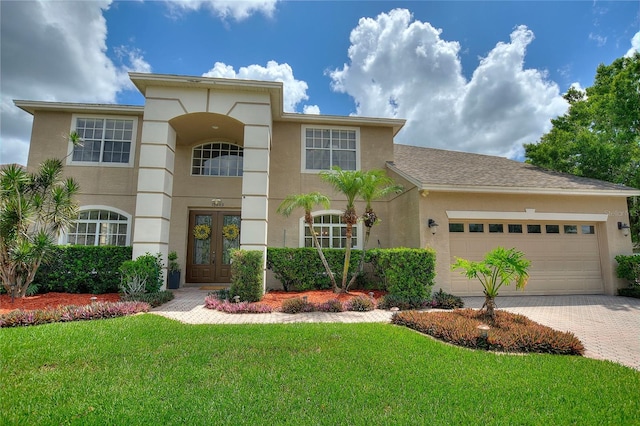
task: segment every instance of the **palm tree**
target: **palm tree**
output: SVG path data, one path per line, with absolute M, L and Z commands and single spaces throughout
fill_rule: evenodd
M 470 261 L 465 259 L 457 258 L 455 263 L 451 266 L 451 270 L 462 269 L 461 273 L 470 279 L 477 278 L 484 287 L 485 301 L 481 309 L 486 308 L 486 315 L 492 319 L 495 319 L 495 299 L 498 295 L 498 291 L 502 285 L 508 285 L 514 280 L 517 289 L 523 289 L 529 279 L 528 269 L 530 265 L 530 261 L 524 258 L 524 253 L 513 248 L 507 249 L 501 247 L 497 247 L 486 254 L 484 259 L 478 262 Z
M 384 198 L 391 194 L 399 193 L 403 191 L 403 187 L 395 183 L 393 179 L 387 176 L 385 171 L 380 169 L 374 169 L 364 173 L 363 178 L 363 183 L 359 195 L 366 203 L 365 211 L 361 218 L 366 228 L 365 237 L 358 269 L 361 274 L 364 266 L 366 248 L 370 237 L 372 227 L 380 221 L 372 206 L 373 201 Z M 347 291 L 355 281 L 358 274 L 354 274 L 347 287 Z
M 345 258 L 342 277 L 342 282 L 340 291 L 347 292 L 347 276 L 349 268 L 351 251 L 353 226 L 357 223 L 358 217 L 355 207 L 355 199 L 360 194 L 365 182 L 364 172 L 355 170 L 342 170 L 339 166 L 334 166 L 332 170 L 319 173 L 321 178 L 328 183 L 336 190 L 346 196 L 347 202 L 345 210 L 342 216 L 342 220 L 346 225 L 346 237 Z
M 287 217 L 296 209 L 301 208 L 305 211 L 304 222 L 308 225 L 313 242 L 318 252 L 327 274 L 331 280 L 333 291 L 337 293 L 337 284 L 319 243 L 313 225 L 313 217 L 311 213 L 313 209 L 316 205 L 320 205 L 328 209 L 331 201 L 324 195 L 318 192 L 310 192 L 312 193 L 290 195 L 286 197 L 278 207 L 277 212 Z
M 50 253 L 54 240 L 77 216 L 77 206 L 73 199 L 79 188 L 76 182 L 70 178 L 62 180 L 63 162 L 58 159 L 49 159 L 43 163 L 37 173 L 27 173 L 21 166 L 9 165 L 0 170 L 0 275 L 4 289 L 13 297 L 24 297 L 40 265 Z

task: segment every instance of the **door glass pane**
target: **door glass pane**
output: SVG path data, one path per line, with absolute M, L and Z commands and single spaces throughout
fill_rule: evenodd
M 241 220 L 240 216 L 234 215 L 225 215 L 223 219 L 223 227 L 222 231 L 223 243 L 223 253 L 222 260 L 223 264 L 230 264 L 231 256 L 231 251 L 234 249 L 238 249 L 240 245 L 240 230 Z
M 192 234 L 194 241 L 193 248 L 194 246 L 193 263 L 196 265 L 207 265 L 211 263 L 211 258 L 210 254 L 211 248 L 211 216 L 207 215 L 195 215 L 195 225 Z

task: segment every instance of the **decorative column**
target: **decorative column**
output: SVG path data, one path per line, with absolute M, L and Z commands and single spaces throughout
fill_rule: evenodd
M 263 285 L 266 286 L 266 257 L 268 222 L 269 161 L 271 135 L 269 126 L 261 125 L 246 125 L 244 134 L 242 200 L 242 210 L 241 217 L 242 221 L 241 244 L 241 249 L 248 250 L 257 250 L 263 252 Z
M 174 164 L 176 137 L 175 131 L 167 121 L 148 121 L 143 122 L 139 161 L 139 167 L 133 240 L 133 255 L 134 259 L 146 253 L 155 254 L 160 253 L 164 264 L 167 264 Z

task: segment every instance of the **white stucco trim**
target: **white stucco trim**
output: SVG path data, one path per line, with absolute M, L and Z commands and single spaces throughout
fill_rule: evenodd
M 464 220 L 475 219 L 486 220 L 490 219 L 494 220 L 543 221 L 569 221 L 592 222 L 606 222 L 608 218 L 607 214 L 571 213 L 541 213 L 535 212 L 535 209 L 527 209 L 523 212 L 489 211 L 446 211 L 447 215 L 450 220 Z
M 299 242 L 298 247 L 305 247 L 305 229 L 306 225 L 304 216 L 299 218 Z M 363 242 L 364 236 L 363 225 L 360 220 L 355 226 L 358 235 L 357 242 L 355 249 L 362 249 Z M 312 212 L 313 217 L 324 215 L 335 215 L 342 216 L 345 211 L 334 209 L 328 210 L 321 210 Z

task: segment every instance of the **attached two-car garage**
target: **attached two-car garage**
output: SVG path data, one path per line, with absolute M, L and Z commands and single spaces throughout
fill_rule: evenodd
M 516 294 L 540 295 L 573 294 L 604 294 L 604 282 L 602 274 L 597 222 L 559 221 L 535 221 L 488 219 L 458 220 L 450 218 L 449 226 L 450 254 L 451 264 L 458 257 L 473 260 L 481 260 L 488 251 L 499 246 L 507 248 L 514 247 L 525 253 L 525 257 L 531 261 L 530 278 L 524 291 Z M 477 281 L 469 280 L 457 271 L 451 271 L 450 291 L 459 296 L 482 295 L 482 287 Z M 500 294 L 505 295 L 516 293 L 515 285 L 501 287 Z

